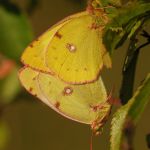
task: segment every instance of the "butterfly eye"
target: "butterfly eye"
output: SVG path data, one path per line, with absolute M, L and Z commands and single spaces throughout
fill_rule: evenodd
M 73 93 L 73 89 L 70 87 L 65 87 L 63 93 L 63 95 L 67 96 L 72 94 Z
M 68 48 L 70 52 L 75 52 L 76 50 L 76 46 L 72 44 L 69 44 L 69 42 L 66 46 L 67 50 Z

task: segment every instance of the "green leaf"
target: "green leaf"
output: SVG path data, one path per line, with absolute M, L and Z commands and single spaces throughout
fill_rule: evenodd
M 109 52 L 112 54 L 113 51 L 117 48 L 121 46 L 128 37 L 129 34 L 134 34 L 133 30 L 132 29 L 137 27 L 137 21 L 138 23 L 141 19 L 146 17 L 149 16 L 148 18 L 150 19 L 150 3 L 132 3 L 129 5 L 125 6 L 121 8 L 118 8 L 115 14 L 114 15 L 110 15 L 111 22 L 106 26 L 105 31 L 104 37 L 103 39 L 106 46 Z
M 122 5 L 122 1 L 120 0 L 109 0 L 109 3 L 113 5 L 114 6 L 120 7 Z
M 7 104 L 13 101 L 16 96 L 20 91 L 21 88 L 20 85 L 18 78 L 18 68 L 16 67 L 5 79 L 1 81 L 0 90 L 0 102 L 4 104 Z
M 12 11 L 10 8 L 2 7 L 4 6 L 0 5 L 0 52 L 5 55 L 9 58 L 19 61 L 21 54 L 26 46 L 30 43 L 33 37 L 32 33 L 31 28 L 28 21 L 27 20 L 26 16 L 20 12 L 20 13 Z
M 150 74 L 149 74 L 141 86 L 139 87 L 134 95 L 129 101 L 126 105 L 122 106 L 114 115 L 112 122 L 111 135 L 111 145 L 110 149 L 113 150 L 120 150 L 120 146 L 122 137 L 123 136 L 123 132 L 122 132 L 126 121 L 128 116 L 133 122 L 135 126 L 136 125 L 140 117 L 143 112 L 145 107 L 150 99 Z
M 103 7 L 110 5 L 109 4 L 114 6 L 118 6 L 116 7 L 121 6 L 122 2 L 121 4 L 121 0 L 99 0 Z

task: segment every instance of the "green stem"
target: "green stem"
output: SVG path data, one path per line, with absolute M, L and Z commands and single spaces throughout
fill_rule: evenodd
M 141 49 L 149 44 L 150 44 L 150 35 L 146 34 L 148 32 L 144 32 L 143 35 L 143 36 L 147 38 L 147 42 L 143 44 L 137 48 L 137 44 L 138 40 L 137 41 L 137 36 L 143 25 L 145 21 L 144 19 L 143 22 L 143 23 L 138 29 L 132 37 L 129 46 L 126 57 L 125 62 L 123 68 L 123 79 L 121 88 L 120 92 L 120 96 L 121 102 L 123 105 L 127 103 L 132 96 L 133 94 L 134 80 L 136 69 L 136 67 L 138 59 L 139 54 Z M 124 131 L 124 136 L 122 146 L 123 146 L 122 149 L 125 150 L 133 150 L 133 139 L 135 131 L 135 127 L 131 120 L 127 120 L 127 125 L 129 125 L 125 127 L 123 133 Z
M 132 36 L 130 40 L 130 42 L 128 50 L 126 55 L 125 62 L 123 68 L 122 75 L 123 73 L 123 78 L 121 87 L 120 92 L 120 96 L 121 102 L 123 105 L 127 103 L 130 98 L 131 98 L 133 94 L 134 80 L 136 69 L 137 62 L 140 51 L 142 48 L 150 44 L 150 35 L 145 31 L 143 31 L 143 34 L 140 34 L 147 39 L 147 42 L 143 44 L 137 48 L 137 42 L 138 44 L 137 36 L 141 30 L 146 21 L 148 20 L 150 16 L 148 15 L 143 18 L 142 21 L 141 25 L 139 27 Z
M 132 97 L 133 91 L 134 79 L 136 68 L 137 61 L 139 53 L 139 50 L 135 51 L 136 46 L 137 42 L 137 40 L 135 37 L 131 42 L 129 47 L 125 61 L 125 64 L 123 70 L 123 78 L 120 94 L 121 103 L 124 104 L 126 104 L 131 97 Z M 132 61 L 128 64 L 128 63 L 131 58 L 132 58 Z M 129 67 L 127 67 L 127 63 L 128 65 Z
M 146 46 L 150 44 L 150 37 L 146 37 L 148 38 L 148 41 L 137 48 L 136 49 L 137 40 L 136 38 L 130 39 L 132 40 L 128 50 L 123 69 L 123 77 L 122 86 L 120 92 L 120 96 L 121 102 L 122 104 L 126 104 L 130 98 L 131 98 L 133 94 L 134 80 L 136 68 L 138 57 L 141 49 Z

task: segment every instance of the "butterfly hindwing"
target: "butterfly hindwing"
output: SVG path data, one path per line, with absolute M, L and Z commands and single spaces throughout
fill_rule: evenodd
M 96 81 L 96 82 L 83 85 L 72 85 L 65 83 L 57 78 L 53 76 L 35 71 L 30 68 L 26 67 L 20 73 L 20 79 L 25 88 L 31 93 L 36 96 L 53 109 L 62 115 L 68 118 L 82 123 L 91 124 L 94 120 L 98 119 L 100 120 L 107 114 L 110 109 L 110 105 L 105 101 L 107 101 L 107 97 L 106 90 L 102 81 L 100 77 L 98 81 Z M 106 106 L 105 109 L 103 107 L 99 109 L 96 109 L 97 106 L 102 105 Z

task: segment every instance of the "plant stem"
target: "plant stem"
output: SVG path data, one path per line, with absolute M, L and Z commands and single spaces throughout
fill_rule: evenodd
M 134 79 L 136 68 L 136 66 L 139 54 L 141 49 L 146 46 L 150 44 L 150 41 L 147 42 L 143 44 L 137 49 L 136 50 L 134 53 L 131 63 L 129 63 L 127 68 L 125 67 L 124 66 L 123 73 L 123 79 L 122 83 L 123 82 L 120 94 L 121 102 L 123 105 L 127 103 L 130 98 L 131 98 L 133 93 Z M 126 60 L 130 58 L 127 58 L 130 56 L 128 56 L 127 55 Z M 134 43 L 136 40 L 133 43 L 133 45 L 131 47 L 135 44 Z
M 149 14 L 147 15 L 142 19 L 141 17 L 141 24 L 136 31 L 135 31 L 130 40 L 129 48 L 128 48 L 125 60 L 123 67 L 123 72 L 122 70 L 123 78 L 122 83 L 120 91 L 120 96 L 121 102 L 123 105 L 127 103 L 132 96 L 133 94 L 134 80 L 136 69 L 137 62 L 140 51 L 142 48 L 150 44 L 150 36 L 144 29 L 141 35 L 147 39 L 146 43 L 143 44 L 138 47 L 137 46 L 138 41 L 137 37 L 146 21 L 149 20 L 150 14 Z
M 123 79 L 121 88 L 120 92 L 120 96 L 121 102 L 123 105 L 127 103 L 132 96 L 133 94 L 134 80 L 136 68 L 137 63 L 139 54 L 141 49 L 149 44 L 150 44 L 150 35 L 148 35 L 148 33 L 144 31 L 142 35 L 143 36 L 147 38 L 147 42 L 143 44 L 137 48 L 137 44 L 138 40 L 137 41 L 137 36 L 140 31 L 145 20 L 144 19 L 143 23 L 135 33 L 132 37 L 129 46 L 126 57 L 125 62 L 123 68 Z M 124 132 L 123 130 L 124 136 L 122 145 L 122 149 L 125 150 L 133 150 L 133 139 L 135 131 L 135 127 L 131 120 L 127 120 L 127 123 L 125 127 L 124 128 Z
M 139 50 L 136 51 L 135 48 L 136 50 L 137 39 L 135 38 L 133 38 L 128 49 L 127 55 L 125 61 L 125 63 L 123 69 L 123 79 L 121 88 L 120 92 L 120 96 L 121 102 L 123 105 L 127 103 L 130 98 L 132 97 L 133 91 L 134 79 L 136 68 L 137 61 L 139 53 Z
M 133 140 L 135 131 L 135 127 L 132 121 L 131 120 L 127 120 L 127 121 L 124 128 L 123 132 L 124 134 L 123 141 L 121 149 L 124 150 L 133 150 Z

